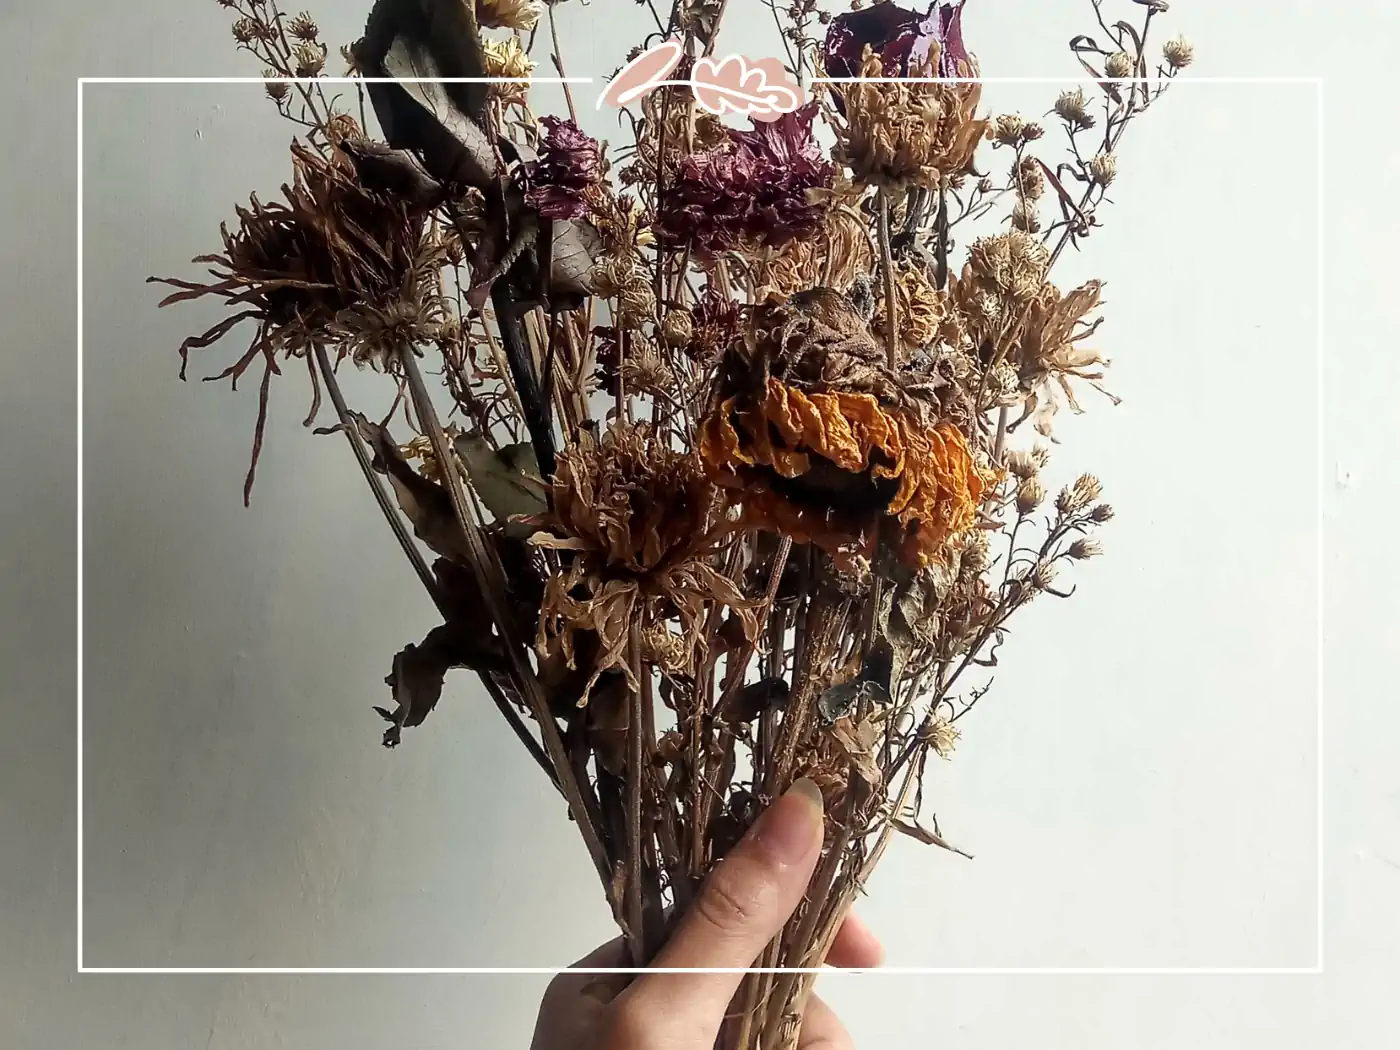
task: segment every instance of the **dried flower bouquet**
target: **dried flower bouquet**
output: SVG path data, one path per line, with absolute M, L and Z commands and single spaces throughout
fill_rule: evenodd
M 753 62 L 759 79 L 732 78 L 711 56 L 727 3 L 679 0 L 603 96 L 621 109 L 627 144 L 609 149 L 580 129 L 572 94 L 567 117 L 532 112 L 527 80 L 541 52 L 562 73 L 553 8 L 530 0 L 377 0 L 362 39 L 341 50 L 356 88 L 336 93 L 323 84 L 328 49 L 310 15 L 286 16 L 272 0 L 217 0 L 233 14 L 236 42 L 265 65 L 270 99 L 299 129 L 283 199 L 240 206 L 204 281 L 173 280 L 167 303 L 216 296 L 230 314 L 181 348 L 182 359 L 252 322 L 252 343 L 215 380 L 261 368 L 260 405 L 244 501 L 262 448 L 269 383 L 291 362 L 307 371 L 313 424 L 328 393 L 339 432 L 443 623 L 391 659 L 386 746 L 433 712 L 449 669 L 468 668 L 569 806 L 635 962 L 646 963 L 709 870 L 795 777 L 812 777 L 826 796 L 828 843 L 805 905 L 760 960 L 765 967 L 815 967 L 894 832 L 952 849 L 921 817 L 925 764 L 952 751 L 961 719 L 983 695 L 1012 614 L 1040 595 L 1064 596 L 1058 573 L 1100 552 L 1092 532 L 1113 515 L 1088 473 L 1050 498 L 1041 477 L 1049 446 L 1018 440 L 1024 423 L 1047 439 L 1060 404 L 1079 412 L 1075 384 L 1098 386 L 1105 360 L 1085 343 L 1099 325 L 1100 282 L 1063 291 L 1049 281 L 1054 262 L 1097 228 L 1123 133 L 1193 56 L 1181 39 L 1150 59 L 1148 37 L 1166 3 L 1138 0 L 1140 19 L 1112 22 L 1094 0 L 1095 29 L 1069 45 L 1091 81 L 1060 94 L 1045 122 L 983 111 L 977 62 L 963 42 L 961 1 L 910 12 L 887 2 L 832 16 L 814 0 L 766 1 L 782 29 L 787 61 Z M 811 974 L 749 974 L 725 1046 L 790 1048 Z M 345 359 L 381 372 L 397 397 L 378 422 L 347 404 L 336 376 Z

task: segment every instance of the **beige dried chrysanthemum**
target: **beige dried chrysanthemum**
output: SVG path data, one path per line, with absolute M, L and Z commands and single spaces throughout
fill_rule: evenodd
M 543 9 L 539 0 L 464 0 L 464 2 L 474 2 L 476 6 L 477 19 L 480 26 L 488 28 L 500 28 L 527 31 L 534 29 L 538 23 Z
M 903 81 L 873 83 L 867 79 L 834 87 L 845 107 L 845 127 L 838 129 L 838 143 L 832 158 L 850 167 L 857 183 L 899 190 L 910 185 L 937 186 L 941 177 L 965 174 L 988 127 L 988 121 L 975 116 L 981 93 L 981 83 L 926 83 Z M 863 79 L 883 76 L 880 58 L 868 53 L 860 69 Z
M 1004 114 L 997 117 L 992 128 L 992 137 L 998 145 L 1009 146 L 1017 146 L 1022 140 L 1026 126 L 1026 121 L 1019 114 Z
M 975 240 L 960 275 L 950 277 L 950 293 L 968 339 L 984 361 L 1000 360 L 1013 347 L 1028 306 L 1041 292 L 1050 252 L 1039 239 L 1020 229 Z
M 920 732 L 921 739 L 925 741 L 940 758 L 947 759 L 951 757 L 960 736 L 959 730 L 948 720 L 937 716 L 926 726 Z
M 526 81 L 532 74 L 535 65 L 516 37 L 512 36 L 502 40 L 483 39 L 484 67 L 486 76 L 499 79 L 489 85 L 489 94 L 504 105 L 523 104 L 527 96 L 529 85 Z
M 1163 46 L 1163 57 L 1169 67 L 1173 70 L 1180 70 L 1190 65 L 1194 59 L 1194 46 L 1182 37 L 1179 36 L 1166 42 Z

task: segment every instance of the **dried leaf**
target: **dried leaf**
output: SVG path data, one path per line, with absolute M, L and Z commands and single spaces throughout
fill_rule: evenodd
M 898 831 L 913 838 L 925 844 L 937 846 L 955 853 L 968 859 L 974 859 L 972 855 L 950 844 L 937 833 L 924 827 L 916 821 L 907 821 L 897 818 L 893 823 L 893 827 Z
M 393 78 L 395 83 L 370 81 L 367 86 L 378 119 L 391 146 L 418 152 L 428 173 L 438 180 L 486 188 L 500 175 L 497 149 L 484 127 L 488 84 L 428 82 L 435 78 L 480 78 L 486 75 L 484 54 L 472 7 L 457 0 L 377 0 L 369 19 L 364 39 L 357 45 L 356 58 L 367 78 Z
M 817 712 L 822 724 L 829 726 L 856 711 L 861 701 L 865 699 L 869 704 L 882 707 L 890 703 L 890 693 L 878 683 L 862 679 L 853 682 L 832 686 L 822 693 L 817 702 Z
M 415 535 L 436 553 L 460 565 L 469 565 L 473 563 L 448 493 L 438 485 L 417 473 L 404 457 L 385 429 L 373 423 L 359 413 L 350 412 L 350 416 L 361 436 L 374 451 L 373 468 L 388 478 L 400 507 L 413 525 Z
M 880 738 L 880 731 L 873 718 L 868 717 L 859 723 L 854 723 L 848 714 L 836 720 L 828 729 L 831 737 L 850 761 L 857 774 L 873 787 L 879 787 L 884 780 L 875 756 Z
M 772 677 L 763 679 L 745 686 L 737 693 L 733 701 L 732 720 L 738 723 L 751 723 L 766 711 L 783 709 L 790 695 L 790 688 L 786 680 L 782 678 Z
M 396 705 L 393 712 L 379 706 L 374 709 L 392 725 L 384 733 L 383 746 L 394 747 L 400 743 L 402 728 L 420 725 L 440 700 L 447 670 L 454 668 L 470 668 L 481 672 L 507 667 L 507 660 L 496 639 L 486 630 L 468 629 L 458 624 L 444 624 L 433 629 L 420 644 L 409 644 L 395 656 L 391 672 L 385 679 Z

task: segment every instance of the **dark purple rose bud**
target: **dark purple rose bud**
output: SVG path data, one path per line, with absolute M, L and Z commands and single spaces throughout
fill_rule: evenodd
M 971 75 L 972 63 L 962 37 L 961 19 L 964 0 L 953 3 L 932 3 L 926 13 L 907 10 L 892 4 L 881 4 L 835 17 L 829 27 L 825 47 L 826 74 L 832 77 L 858 77 L 864 48 L 868 45 L 881 62 L 884 77 L 930 75 L 927 66 L 935 44 L 939 47 L 938 67 L 930 73 L 939 77 L 962 77 Z
M 525 166 L 522 180 L 526 193 L 526 202 L 545 218 L 556 220 L 576 219 L 588 213 L 587 190 L 601 182 L 603 171 L 601 147 L 598 141 L 585 134 L 574 122 L 544 115 L 540 120 L 546 130 L 540 145 L 540 159 Z

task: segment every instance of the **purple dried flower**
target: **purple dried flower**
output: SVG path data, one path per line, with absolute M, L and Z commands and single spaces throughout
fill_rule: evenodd
M 973 75 L 974 64 L 962 38 L 961 21 L 964 0 L 953 3 L 933 2 L 924 15 L 887 2 L 835 17 L 829 27 L 825 47 L 826 75 L 833 77 L 859 77 L 863 51 L 867 44 L 881 61 L 883 76 L 912 76 L 925 72 L 934 44 L 940 49 L 935 76 L 952 78 Z
M 542 217 L 555 220 L 579 219 L 588 212 L 587 191 L 601 182 L 603 172 L 602 151 L 599 142 L 586 134 L 574 122 L 551 116 L 545 116 L 540 119 L 545 129 L 540 148 L 540 159 L 524 166 L 523 179 L 527 203 L 538 211 Z
M 727 148 L 684 156 L 679 162 L 674 183 L 668 187 L 658 226 L 661 237 L 671 243 L 689 243 L 701 251 L 721 251 L 749 239 L 777 247 L 816 228 L 824 213 L 824 205 L 808 203 L 807 190 L 830 185 L 835 171 L 817 146 L 811 129 L 819 106 L 814 102 L 770 122 L 755 122 L 752 131 L 730 130 Z

